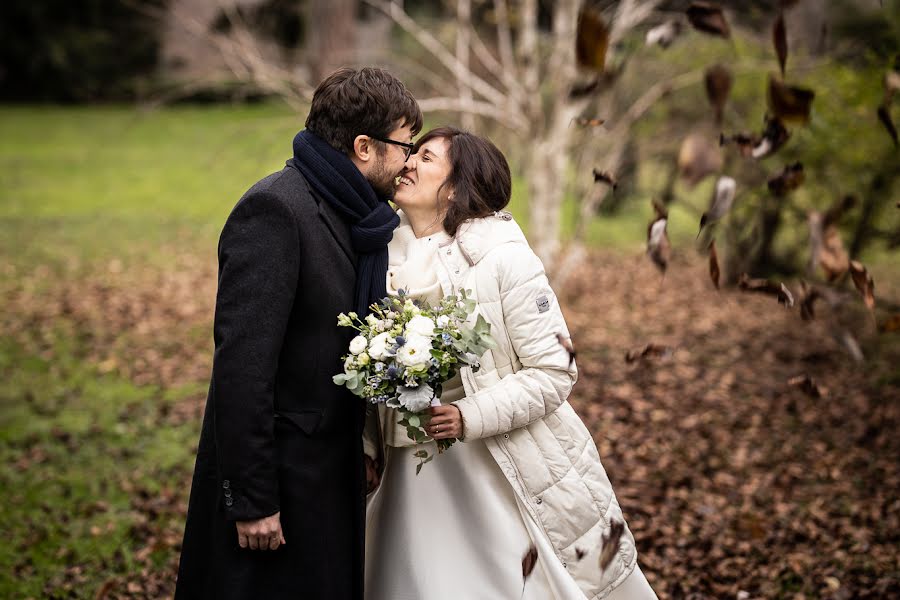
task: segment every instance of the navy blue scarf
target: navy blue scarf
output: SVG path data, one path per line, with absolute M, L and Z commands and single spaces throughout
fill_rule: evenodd
M 351 227 L 351 237 L 354 250 L 358 253 L 357 276 L 355 292 L 355 311 L 362 317 L 369 312 L 368 306 L 386 296 L 386 275 L 388 267 L 388 245 L 399 222 L 399 217 L 384 198 L 379 198 L 367 180 L 348 157 L 308 130 L 303 130 L 296 135 L 293 142 L 294 158 L 289 162 L 302 173 L 316 194 L 342 214 Z

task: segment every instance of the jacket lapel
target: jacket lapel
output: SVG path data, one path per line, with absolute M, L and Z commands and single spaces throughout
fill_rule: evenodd
M 357 262 L 357 256 L 353 249 L 352 242 L 350 235 L 350 228 L 343 219 L 329 203 L 323 200 L 313 193 L 313 197 L 315 198 L 318 205 L 318 213 L 320 218 L 325 224 L 355 269 Z

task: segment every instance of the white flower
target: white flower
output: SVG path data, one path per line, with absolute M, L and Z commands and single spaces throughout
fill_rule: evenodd
M 377 334 L 370 342 L 368 352 L 370 356 L 376 360 L 382 360 L 388 357 L 390 354 L 388 346 L 390 342 L 389 337 L 390 337 L 388 332 Z
M 369 356 L 366 352 L 362 352 L 362 353 L 358 355 L 357 360 L 359 364 L 359 365 L 364 366 L 368 365 L 370 361 L 370 357 Z
M 370 314 L 366 316 L 365 320 L 367 324 L 371 327 L 375 327 L 378 320 L 377 319 L 373 314 Z
M 383 324 L 383 329 L 386 330 L 390 329 L 394 324 L 394 320 L 392 319 L 387 319 L 382 322 Z
M 344 368 L 345 372 L 347 372 L 353 369 L 355 365 L 354 360 L 352 356 L 348 356 L 346 360 L 345 359 Z
M 349 347 L 350 352 L 355 355 L 359 354 L 365 350 L 367 346 L 367 341 L 365 337 L 361 336 L 357 336 L 351 340 Z
M 435 323 L 431 318 L 420 315 L 416 315 L 407 324 L 405 329 L 408 335 L 415 334 L 430 338 L 434 335 Z
M 416 387 L 402 387 L 398 388 L 399 394 L 399 404 L 408 411 L 415 412 L 421 412 L 430 406 L 434 395 L 432 388 L 426 384 L 422 384 Z
M 397 360 L 402 364 L 409 367 L 414 367 L 421 366 L 427 363 L 431 358 L 430 351 L 432 347 L 430 338 L 415 334 L 411 334 L 406 338 L 406 342 L 397 352 Z
M 390 320 L 396 319 L 399 316 L 397 312 L 396 312 L 392 310 L 387 312 L 385 316 Z
M 436 321 L 437 327 L 442 328 L 446 327 L 449 323 L 450 319 L 447 315 L 441 315 L 437 317 Z

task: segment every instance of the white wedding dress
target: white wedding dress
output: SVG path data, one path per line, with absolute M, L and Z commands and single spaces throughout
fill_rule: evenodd
M 365 584 L 365 600 L 585 600 L 585 596 L 558 558 L 550 542 L 530 514 L 521 507 L 515 493 L 482 440 L 457 443 L 415 472 L 419 459 L 413 456 L 416 449 L 402 427 L 396 425 L 397 413 L 381 407 L 382 436 L 387 446 L 386 466 L 379 488 L 370 496 L 367 506 Z M 435 273 L 437 249 L 450 239 L 445 232 L 418 239 L 397 229 L 389 248 L 388 293 L 395 295 L 401 287 L 408 295 L 436 304 L 443 295 Z M 657 598 L 637 566 L 629 577 L 608 596 L 608 600 L 653 600 Z M 465 396 L 459 375 L 444 384 L 441 402 L 447 404 Z M 538 562 L 530 577 L 523 581 L 522 560 L 532 543 L 538 551 Z M 423 445 L 430 454 L 436 453 L 436 445 L 432 442 Z

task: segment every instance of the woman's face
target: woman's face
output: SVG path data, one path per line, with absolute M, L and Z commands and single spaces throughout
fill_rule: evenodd
M 452 191 L 449 187 L 440 189 L 452 171 L 449 160 L 449 143 L 446 138 L 436 138 L 428 141 L 419 148 L 418 152 L 409 158 L 400 176 L 395 190 L 394 201 L 405 212 L 427 213 L 432 211 L 437 218 Z

